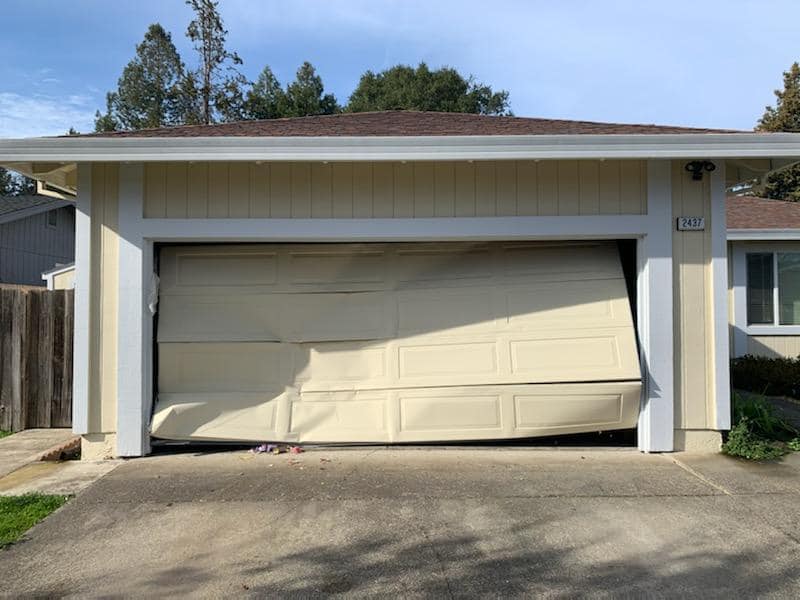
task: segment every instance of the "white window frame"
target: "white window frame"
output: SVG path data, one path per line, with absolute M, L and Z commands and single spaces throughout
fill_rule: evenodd
M 779 325 L 779 289 L 777 259 L 778 253 L 800 253 L 800 242 L 734 242 L 732 247 L 733 275 L 734 312 L 733 318 L 734 336 L 734 356 L 742 356 L 747 354 L 747 337 L 752 336 L 800 336 L 800 325 Z M 773 269 L 773 324 L 749 324 L 747 312 L 747 254 L 771 253 Z

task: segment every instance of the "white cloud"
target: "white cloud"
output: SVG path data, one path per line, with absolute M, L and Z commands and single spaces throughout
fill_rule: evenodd
M 96 100 L 90 96 L 80 95 L 55 96 L 36 94 L 27 96 L 16 93 L 0 92 L 0 138 L 15 138 L 60 135 L 64 134 L 72 127 L 83 132 L 92 131 L 95 110 L 98 105 Z

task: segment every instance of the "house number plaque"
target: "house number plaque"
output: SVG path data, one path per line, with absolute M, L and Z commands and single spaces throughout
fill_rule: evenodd
M 677 229 L 680 231 L 703 231 L 705 228 L 705 217 L 683 216 L 677 217 Z

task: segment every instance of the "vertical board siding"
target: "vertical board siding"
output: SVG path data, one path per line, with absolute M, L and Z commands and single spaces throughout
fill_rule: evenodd
M 116 164 L 97 163 L 92 166 L 91 237 L 90 346 L 89 431 L 94 433 L 114 432 L 116 428 L 117 341 L 117 324 L 118 254 L 119 243 L 118 234 L 118 199 L 119 189 L 118 168 Z M 166 168 L 159 167 L 158 173 L 166 173 Z
M 710 274 L 711 234 L 710 177 L 705 177 L 701 182 L 693 181 L 680 162 L 674 161 L 672 170 L 673 224 L 678 216 L 685 215 L 705 217 L 706 223 L 705 231 L 679 231 L 673 227 L 674 360 L 675 394 L 675 427 L 683 429 L 705 429 L 713 427 L 712 413 L 714 402 L 713 375 L 713 293 Z
M 800 336 L 785 336 L 748 336 L 747 353 L 757 356 L 764 356 L 772 358 L 776 358 L 781 357 L 794 359 L 800 357 Z
M 646 161 L 618 161 L 528 161 L 327 163 L 148 163 L 145 167 L 145 186 L 144 217 L 151 218 L 410 218 L 440 217 L 626 214 L 644 214 L 646 210 Z
M 21 286 L 0 286 L 0 429 L 15 431 L 32 428 L 71 427 L 72 383 L 73 303 L 73 290 L 57 290 L 51 291 Z
M 0 283 L 43 286 L 42 273 L 55 267 L 74 261 L 75 245 L 75 207 L 68 206 L 55 209 L 57 222 L 55 228 L 47 226 L 48 211 L 5 223 L 0 224 Z

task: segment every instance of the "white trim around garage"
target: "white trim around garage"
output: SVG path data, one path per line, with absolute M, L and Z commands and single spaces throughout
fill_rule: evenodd
M 76 202 L 75 225 L 75 266 L 76 270 L 74 300 L 73 382 L 73 402 L 72 429 L 75 434 L 85 434 L 89 432 L 90 337 L 91 303 L 91 202 L 92 188 L 91 165 L 81 164 L 78 168 L 78 181 L 80 189 Z
M 637 251 L 639 266 L 637 281 L 637 292 L 638 329 L 642 356 L 643 394 L 638 425 L 638 445 L 640 450 L 646 452 L 671 451 L 674 447 L 674 423 L 673 302 L 672 293 L 665 293 L 663 282 L 672 282 L 672 211 L 671 166 L 670 161 L 648 161 L 647 205 L 648 209 L 646 233 L 639 240 Z
M 639 449 L 648 452 L 673 450 L 673 367 L 672 294 L 663 294 L 663 281 L 672 281 L 672 237 L 670 160 L 648 162 L 648 215 L 634 216 L 394 219 L 142 219 L 141 164 L 122 165 L 120 172 L 120 246 L 118 414 L 117 453 L 123 456 L 138 456 L 149 452 L 149 421 L 152 398 L 152 351 L 154 334 L 146 300 L 153 264 L 153 244 L 159 242 L 329 242 L 378 241 L 382 242 L 528 240 L 638 239 L 639 272 L 637 277 L 639 325 L 644 384 L 642 411 L 639 422 Z
M 731 414 L 730 397 L 730 362 L 728 308 L 728 280 L 726 226 L 726 203 L 725 166 L 724 161 L 717 161 L 718 167 L 710 176 L 711 194 L 711 259 L 713 304 L 714 376 L 715 428 L 719 430 L 730 429 Z

